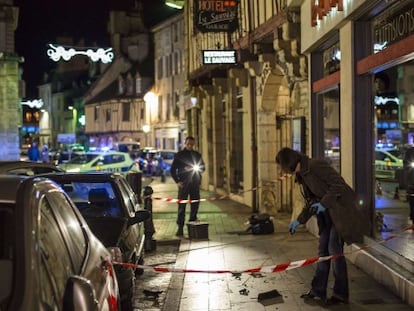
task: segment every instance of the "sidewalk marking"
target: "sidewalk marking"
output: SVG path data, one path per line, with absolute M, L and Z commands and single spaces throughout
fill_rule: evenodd
M 371 247 L 375 244 L 380 244 L 390 240 L 397 237 L 406 231 L 410 230 L 414 230 L 414 225 L 411 225 L 398 233 L 390 236 L 385 239 L 381 241 L 372 243 L 359 248 L 357 250 L 346 253 L 330 255 L 329 256 L 313 257 L 301 260 L 291 262 L 287 262 L 275 265 L 269 266 L 258 267 L 245 270 L 215 270 L 193 269 L 183 269 L 163 267 L 157 267 L 141 265 L 138 265 L 130 263 L 113 262 L 114 265 L 120 265 L 126 267 L 143 269 L 144 270 L 151 270 L 155 272 L 159 272 L 186 273 L 197 273 L 220 274 L 229 273 L 233 274 L 252 273 L 272 273 L 281 272 L 298 268 L 310 265 L 316 263 L 338 258 L 344 256 L 352 254 L 360 251 L 365 250 Z

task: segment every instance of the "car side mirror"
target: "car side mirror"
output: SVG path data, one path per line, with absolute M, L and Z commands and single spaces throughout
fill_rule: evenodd
M 98 304 L 96 299 L 94 290 L 90 282 L 86 279 L 82 277 L 78 276 L 72 276 L 67 280 L 63 300 L 63 311 L 79 311 L 98 310 Z
M 128 224 L 131 225 L 139 223 L 144 221 L 150 218 L 150 212 L 147 210 L 140 210 L 135 212 L 135 216 L 131 218 L 128 220 Z

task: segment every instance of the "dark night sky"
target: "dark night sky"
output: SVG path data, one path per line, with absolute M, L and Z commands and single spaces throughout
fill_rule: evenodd
M 56 41 L 56 37 L 64 35 L 74 37 L 75 42 L 84 37 L 86 45 L 91 45 L 95 42 L 101 46 L 109 46 L 109 39 L 107 31 L 107 24 L 110 10 L 123 10 L 128 7 L 129 0 L 19 0 L 14 0 L 14 4 L 19 7 L 19 21 L 15 36 L 15 48 L 18 55 L 24 57 L 25 61 L 23 65 L 23 78 L 26 82 L 26 96 L 28 100 L 37 97 L 37 86 L 40 82 L 43 74 L 53 67 L 53 63 L 46 54 L 47 44 Z M 148 28 L 160 22 L 167 17 L 178 12 L 164 5 L 164 0 L 142 0 L 144 12 L 144 22 Z

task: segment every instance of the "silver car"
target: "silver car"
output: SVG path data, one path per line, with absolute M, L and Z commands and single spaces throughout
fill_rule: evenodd
M 0 310 L 4 311 L 77 310 L 119 310 L 119 294 L 118 285 L 111 260 L 111 252 L 93 235 L 83 218 L 67 195 L 53 182 L 43 178 L 22 176 L 0 175 L 0 273 L 1 277 L 0 294 Z

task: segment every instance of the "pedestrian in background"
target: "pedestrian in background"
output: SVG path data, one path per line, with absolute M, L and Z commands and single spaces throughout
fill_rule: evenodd
M 295 182 L 299 184 L 306 203 L 298 217 L 290 223 L 289 230 L 293 235 L 300 224 L 305 224 L 312 216 L 316 215 L 319 232 L 319 238 L 318 257 L 334 255 L 340 255 L 334 259 L 322 261 L 317 263 L 315 274 L 311 283 L 311 289 L 300 297 L 306 299 L 320 299 L 326 304 L 349 303 L 349 289 L 346 259 L 343 255 L 344 243 L 350 244 L 356 242 L 363 242 L 363 234 L 369 234 L 370 223 L 367 216 L 363 212 L 363 202 L 358 201 L 356 193 L 344 180 L 339 173 L 324 160 L 312 159 L 305 155 L 289 148 L 281 148 L 276 157 L 276 163 L 280 166 L 282 173 L 294 174 Z M 327 287 L 331 263 L 335 280 L 331 297 L 327 300 Z
M 196 202 L 191 202 L 191 208 L 189 221 L 197 221 L 197 215 L 199 206 L 200 194 L 201 176 L 205 169 L 205 164 L 200 153 L 194 150 L 193 150 L 195 143 L 195 138 L 189 135 L 185 140 L 184 149 L 176 153 L 171 166 L 171 175 L 178 186 L 178 200 L 186 200 L 189 198 L 192 200 L 196 200 Z M 185 220 L 185 215 L 186 203 L 179 203 L 178 208 L 177 220 L 178 230 L 176 234 L 178 236 L 183 236 L 183 228 Z
M 50 161 L 49 154 L 49 150 L 47 145 L 43 145 L 42 151 L 41 154 L 42 162 L 45 163 L 49 163 Z
M 28 157 L 30 161 L 34 161 L 36 162 L 41 160 L 41 156 L 36 142 L 32 142 L 32 143 L 28 150 Z

